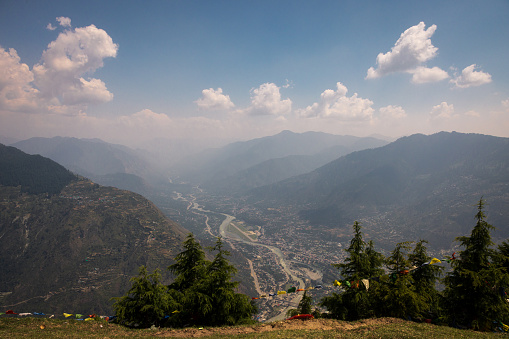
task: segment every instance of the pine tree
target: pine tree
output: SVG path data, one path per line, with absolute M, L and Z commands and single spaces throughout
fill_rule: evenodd
M 229 251 L 225 250 L 223 244 L 221 237 L 218 237 L 215 246 L 211 249 L 217 251 L 214 259 L 207 269 L 207 275 L 206 284 L 212 300 L 211 301 L 214 312 L 208 316 L 207 323 L 214 326 L 223 325 L 233 325 L 250 318 L 255 312 L 255 311 L 248 297 L 242 294 L 236 293 L 235 290 L 239 285 L 239 281 L 230 281 L 238 270 L 231 264 L 226 257 L 230 255 Z
M 170 289 L 181 291 L 188 289 L 196 283 L 204 278 L 207 267 L 210 262 L 205 259 L 205 254 L 200 244 L 195 239 L 193 234 L 189 233 L 184 243 L 183 242 L 184 251 L 178 254 L 175 259 L 176 263 L 169 266 L 167 269 L 176 276 L 175 280 L 169 286 Z
M 367 247 L 363 237 L 360 224 L 356 221 L 353 226 L 354 236 L 351 241 L 350 245 L 346 251 L 349 254 L 343 263 L 333 264 L 334 267 L 338 268 L 343 282 L 343 286 L 347 286 L 345 291 L 338 293 L 334 293 L 330 296 L 324 297 L 321 301 L 321 305 L 327 308 L 331 316 L 338 319 L 351 320 L 355 320 L 374 316 L 374 305 L 378 301 L 374 297 L 379 286 L 377 282 L 372 280 L 369 285 L 369 290 L 362 282 L 362 280 L 376 277 L 382 272 L 381 267 L 383 260 L 383 256 L 374 250 L 372 241 Z
M 509 305 L 503 292 L 509 282 L 509 276 L 503 266 L 497 264 L 497 253 L 491 248 L 493 244 L 490 232 L 494 227 L 487 222 L 484 210 L 485 201 L 481 198 L 477 205 L 476 224 L 471 232 L 470 236 L 463 236 L 456 239 L 464 249 L 459 253 L 460 258 L 451 262 L 453 270 L 445 279 L 446 287 L 444 292 L 446 315 L 451 324 L 465 326 L 480 330 L 490 330 L 493 321 L 509 322 Z
M 412 266 L 413 271 L 411 272 L 414 283 L 414 290 L 420 295 L 424 297 L 424 301 L 426 304 L 427 316 L 434 317 L 438 316 L 440 312 L 439 304 L 440 296 L 436 288 L 436 284 L 442 271 L 443 267 L 429 264 L 432 258 L 427 253 L 426 240 L 420 240 L 415 246 L 413 251 L 408 257 Z
M 411 248 L 410 242 L 397 243 L 395 248 L 387 259 L 386 266 L 388 269 L 390 285 L 385 296 L 383 298 L 384 302 L 383 311 L 384 316 L 404 318 L 418 318 L 426 309 L 426 305 L 422 296 L 415 292 L 414 281 L 410 273 L 410 262 L 406 255 Z
M 300 314 L 311 314 L 312 312 L 312 299 L 311 297 L 307 295 L 307 291 L 305 291 L 301 300 L 299 303 L 298 308 Z
M 139 276 L 131 278 L 132 285 L 128 292 L 124 296 L 113 298 L 116 302 L 113 305 L 118 322 L 128 325 L 143 327 L 149 327 L 153 325 L 159 326 L 163 321 L 165 316 L 171 308 L 178 307 L 176 302 L 170 296 L 167 292 L 167 287 L 160 283 L 161 276 L 158 269 L 149 275 L 145 266 L 141 266 L 139 270 Z

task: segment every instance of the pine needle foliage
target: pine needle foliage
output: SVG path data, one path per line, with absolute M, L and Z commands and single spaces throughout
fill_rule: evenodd
M 166 287 L 160 281 L 161 276 L 158 270 L 149 275 L 145 267 L 141 267 L 139 276 L 131 279 L 132 287 L 125 296 L 116 299 L 114 307 L 118 320 L 122 324 L 148 327 L 152 325 L 177 327 L 194 326 L 210 326 L 233 325 L 249 321 L 256 310 L 247 296 L 234 292 L 240 282 L 231 281 L 237 271 L 235 267 L 229 263 L 227 258 L 230 254 L 224 247 L 221 238 L 217 238 L 216 245 L 209 250 L 217 251 L 213 261 L 206 260 L 204 251 L 193 235 L 189 234 L 183 245 L 184 250 L 176 256 L 174 264 L 168 266 L 168 270 L 175 275 L 174 281 Z
M 321 306 L 326 307 L 331 317 L 344 320 L 356 320 L 371 317 L 375 315 L 375 308 L 376 298 L 372 297 L 377 294 L 378 287 L 378 282 L 374 281 L 370 284 L 369 291 L 361 282 L 362 279 L 366 279 L 381 274 L 382 270 L 383 256 L 374 250 L 374 244 L 370 241 L 368 245 L 363 239 L 363 234 L 361 231 L 361 225 L 356 221 L 353 226 L 354 235 L 346 252 L 349 254 L 343 263 L 333 264 L 333 266 L 339 269 L 342 280 L 349 282 L 350 286 L 344 292 L 334 293 L 330 296 L 324 297 L 321 301 Z
M 395 248 L 387 259 L 386 266 L 389 271 L 389 278 L 390 284 L 385 295 L 382 297 L 383 303 L 383 316 L 403 318 L 420 318 L 422 313 L 426 311 L 426 304 L 423 296 L 416 291 L 415 281 L 410 272 L 412 266 L 408 254 L 411 248 L 411 242 L 403 242 L 396 244 Z
M 417 293 L 423 297 L 426 304 L 426 316 L 428 317 L 435 318 L 439 316 L 440 312 L 439 301 L 440 303 L 440 296 L 436 288 L 436 285 L 442 273 L 443 267 L 429 264 L 432 258 L 427 253 L 426 240 L 420 240 L 415 246 L 412 253 L 408 257 L 412 266 L 412 277 L 414 281 L 414 288 Z
M 150 275 L 144 265 L 139 268 L 139 275 L 131 279 L 132 286 L 124 296 L 113 298 L 116 302 L 112 305 L 119 322 L 130 326 L 143 327 L 149 327 L 152 325 L 161 325 L 165 315 L 172 306 L 176 306 L 175 302 L 167 292 L 167 287 L 160 283 L 161 275 L 157 269 Z
M 478 330 L 490 330 L 494 321 L 509 322 L 509 304 L 506 299 L 505 291 L 508 287 L 509 279 L 506 268 L 496 260 L 501 257 L 491 248 L 494 244 L 491 239 L 490 231 L 495 228 L 486 221 L 486 216 L 484 212 L 485 201 L 481 198 L 477 205 L 476 224 L 472 230 L 470 236 L 461 236 L 456 239 L 464 249 L 459 252 L 460 258 L 451 262 L 453 270 L 445 279 L 446 288 L 444 292 L 445 302 L 443 307 L 447 310 L 446 317 L 452 326 L 464 326 Z

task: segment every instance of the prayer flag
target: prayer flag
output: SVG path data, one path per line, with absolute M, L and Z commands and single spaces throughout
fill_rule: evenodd
M 369 280 L 367 279 L 363 279 L 361 280 L 364 285 L 365 285 L 367 291 L 368 289 L 369 291 Z
M 73 315 L 74 314 L 64 313 L 62 314 L 67 318 Z
M 439 259 L 435 258 L 433 258 L 430 262 L 430 264 L 441 263 L 441 261 Z
M 292 287 L 286 291 L 288 292 L 286 293 L 292 293 L 296 292 L 296 287 Z
M 334 285 L 340 287 L 341 286 L 341 282 L 340 282 L 337 280 L 335 280 L 333 284 Z

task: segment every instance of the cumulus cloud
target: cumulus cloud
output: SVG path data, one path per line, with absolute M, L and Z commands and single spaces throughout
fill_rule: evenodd
M 71 27 L 71 19 L 67 17 L 57 17 L 56 19 L 59 23 L 61 26 L 66 27 Z
M 211 110 L 226 110 L 233 109 L 234 105 L 229 96 L 224 94 L 221 88 L 215 90 L 212 88 L 202 90 L 202 97 L 194 102 L 202 109 Z
M 20 58 L 15 50 L 11 48 L 8 52 L 0 46 L 0 109 L 15 111 L 31 111 L 35 110 L 37 106 L 36 101 L 38 90 L 32 87 L 31 83 L 34 79 L 33 75 L 28 66 L 21 62 Z
M 388 105 L 388 106 L 380 108 L 379 111 L 382 118 L 387 119 L 398 119 L 405 118 L 407 115 L 404 109 L 400 106 L 398 106 Z
M 315 103 L 300 111 L 300 114 L 305 117 L 310 117 L 333 118 L 344 121 L 368 121 L 372 119 L 374 109 L 372 108 L 373 102 L 368 99 L 359 98 L 357 93 L 356 93 L 350 97 L 346 96 L 348 89 L 341 82 L 337 82 L 337 90 L 326 89 L 320 96 L 320 101 Z
M 282 101 L 279 87 L 273 83 L 265 83 L 256 88 L 251 90 L 251 105 L 246 111 L 251 114 L 256 115 L 283 115 L 291 112 L 292 101 L 289 98 Z
M 21 62 L 16 50 L 11 49 L 7 51 L 0 46 L 0 109 L 11 111 L 36 112 L 46 112 L 58 114 L 82 114 L 89 104 L 106 102 L 112 100 L 113 94 L 109 92 L 102 80 L 89 77 L 94 71 L 103 66 L 103 60 L 108 57 L 115 57 L 118 47 L 105 31 L 91 25 L 87 27 L 66 30 L 58 35 L 57 39 L 50 43 L 42 55 L 41 61 L 30 70 L 29 66 Z M 70 19 L 62 17 L 56 19 L 65 27 L 70 26 Z M 54 27 L 48 24 L 48 28 Z
M 405 30 L 390 51 L 386 53 L 379 53 L 376 59 L 377 68 L 372 67 L 368 69 L 366 79 L 372 79 L 381 77 L 385 75 L 397 72 L 408 72 L 414 74 L 412 81 L 418 83 L 443 80 L 446 72 L 436 67 L 430 69 L 426 68 L 418 69 L 422 64 L 436 56 L 438 48 L 432 45 L 431 38 L 438 26 L 434 25 L 425 30 L 425 22 L 420 23 Z
M 407 72 L 413 74 L 411 82 L 418 84 L 423 83 L 436 82 L 444 80 L 448 78 L 449 76 L 447 72 L 437 67 L 429 68 L 420 66 L 415 69 Z
M 431 117 L 434 118 L 448 119 L 453 117 L 454 115 L 454 108 L 453 104 L 447 104 L 447 102 L 442 102 L 441 104 L 434 106 L 433 107 L 430 113 Z
M 70 30 L 60 33 L 56 40 L 50 43 L 42 56 L 42 63 L 34 66 L 33 71 L 35 75 L 35 83 L 43 97 L 47 99 L 52 98 L 57 99 L 62 105 L 71 105 L 104 102 L 111 100 L 113 96 L 107 89 L 105 85 L 101 80 L 92 78 L 88 79 L 83 78 L 83 74 L 90 74 L 99 68 L 103 66 L 103 60 L 108 57 L 115 57 L 119 46 L 113 43 L 112 39 L 105 31 L 92 25 L 86 27 Z
M 477 66 L 476 64 L 473 64 L 463 69 L 461 75 L 457 76 L 455 79 L 451 79 L 450 82 L 455 84 L 456 87 L 463 88 L 478 86 L 492 82 L 491 74 L 480 71 L 474 71 Z
M 46 29 L 50 30 L 51 31 L 57 30 L 55 29 L 57 28 L 50 23 L 48 23 L 48 26 L 47 24 Z

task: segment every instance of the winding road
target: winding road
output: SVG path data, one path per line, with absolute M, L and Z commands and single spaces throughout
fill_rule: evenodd
M 292 271 L 287 263 L 281 250 L 276 247 L 256 242 L 240 239 L 231 235 L 226 229 L 235 218 L 236 217 L 223 213 L 222 214 L 225 218 L 220 225 L 219 232 L 220 236 L 226 241 L 235 249 L 233 242 L 239 242 L 254 246 L 259 246 L 267 248 L 276 255 L 278 259 L 278 263 L 287 276 L 291 277 L 292 281 L 297 281 L 300 289 L 305 288 L 304 280 Z M 204 215 L 206 218 L 205 224 L 206 230 L 210 235 L 215 236 L 208 222 L 209 219 L 206 213 L 215 213 L 204 209 L 195 201 L 197 199 L 192 195 L 190 195 L 190 200 L 185 198 L 182 194 L 175 192 L 177 195 L 177 199 L 186 200 L 189 204 L 187 208 L 197 214 Z M 302 295 L 296 293 L 291 297 L 290 306 L 282 310 L 275 316 L 265 321 L 270 322 L 282 320 L 286 318 L 286 313 L 288 309 L 296 308 L 302 298 Z M 255 271 L 254 270 L 251 262 L 250 261 L 251 274 L 254 280 L 256 290 L 262 294 Z

